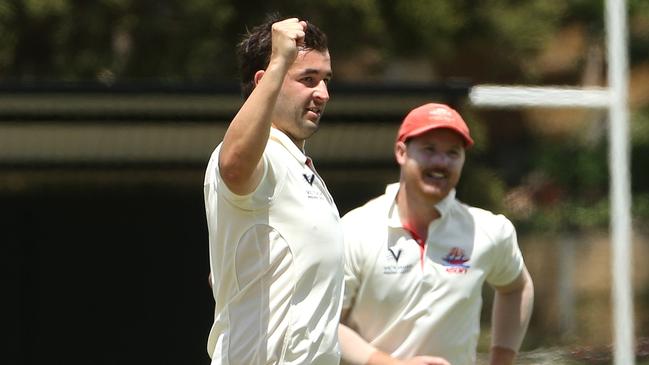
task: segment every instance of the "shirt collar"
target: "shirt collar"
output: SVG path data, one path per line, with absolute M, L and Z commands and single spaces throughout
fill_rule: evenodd
M 397 228 L 403 227 L 403 225 L 400 218 L 396 200 L 400 185 L 399 183 L 393 183 L 386 186 L 385 195 L 387 198 L 387 206 L 388 224 L 390 227 Z M 440 212 L 441 217 L 444 217 L 450 210 L 455 199 L 456 194 L 456 190 L 452 189 L 447 196 L 435 205 L 436 209 Z
M 300 150 L 290 138 L 286 134 L 279 130 L 274 127 L 271 127 L 270 132 L 270 139 L 277 142 L 283 146 L 293 157 L 305 165 L 309 159 L 304 153 L 304 151 Z

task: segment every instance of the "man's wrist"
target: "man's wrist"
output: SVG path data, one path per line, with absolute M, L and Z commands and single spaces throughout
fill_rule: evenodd
M 388 354 L 382 351 L 376 350 L 370 354 L 368 361 L 365 365 L 392 365 L 401 364 L 400 360 L 394 358 Z

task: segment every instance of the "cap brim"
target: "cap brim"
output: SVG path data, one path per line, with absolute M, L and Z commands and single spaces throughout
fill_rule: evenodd
M 460 135 L 460 136 L 464 141 L 464 147 L 467 148 L 471 147 L 474 143 L 470 136 L 466 135 L 466 133 L 458 128 L 453 126 L 445 125 L 429 125 L 416 129 L 412 131 L 406 135 L 402 136 L 401 141 L 405 141 L 411 138 L 419 136 L 429 131 L 437 129 L 449 129 L 455 132 Z

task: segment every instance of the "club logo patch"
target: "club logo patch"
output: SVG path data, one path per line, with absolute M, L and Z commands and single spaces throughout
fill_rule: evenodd
M 442 259 L 444 263 L 443 265 L 446 266 L 446 271 L 450 273 L 457 273 L 459 274 L 466 273 L 470 266 L 465 263 L 471 259 L 466 257 L 464 250 L 458 247 L 453 247 L 446 256 L 445 255 Z
M 402 251 L 401 249 L 398 249 L 395 254 L 395 250 L 392 248 L 388 248 L 388 249 L 395 261 L 396 262 L 398 263 L 398 261 L 401 255 Z
M 315 174 L 302 173 L 303 180 L 309 185 L 304 190 L 308 199 L 315 200 L 324 201 L 328 200 L 324 194 L 320 189 L 316 183 L 315 185 Z
M 311 174 L 309 177 L 307 174 L 302 174 L 302 175 L 306 181 L 309 185 L 313 185 L 314 180 L 315 176 L 315 174 Z
M 407 273 L 411 271 L 414 265 L 413 264 L 403 263 L 400 264 L 399 261 L 402 257 L 403 249 L 390 247 L 389 246 L 383 272 L 385 274 L 400 274 Z

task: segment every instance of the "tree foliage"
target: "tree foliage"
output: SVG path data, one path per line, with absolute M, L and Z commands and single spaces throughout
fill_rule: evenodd
M 393 59 L 419 57 L 426 59 L 438 77 L 463 76 L 495 82 L 525 81 L 526 75 L 535 74 L 530 62 L 567 22 L 583 22 L 596 37 L 602 38 L 602 4 L 598 1 L 570 0 L 535 0 L 531 1 L 493 0 L 478 2 L 463 0 L 346 1 L 326 0 L 306 6 L 300 1 L 170 0 L 100 0 L 91 2 L 78 0 L 4 0 L 0 5 L 0 79 L 41 80 L 46 79 L 89 80 L 109 72 L 118 80 L 148 79 L 195 80 L 233 79 L 235 72 L 234 45 L 247 28 L 259 22 L 267 12 L 277 10 L 287 15 L 298 15 L 311 19 L 327 31 L 332 39 L 332 50 L 343 59 L 358 56 L 360 50 L 372 49 L 381 66 L 370 69 L 366 77 L 380 77 Z M 646 39 L 648 6 L 642 0 L 631 1 L 637 38 Z M 633 48 L 641 55 L 646 51 L 646 41 Z
M 247 29 L 257 24 L 271 11 L 303 17 L 319 25 L 329 35 L 336 81 L 377 81 L 405 79 L 424 82 L 462 77 L 475 83 L 556 84 L 579 85 L 585 79 L 584 70 L 604 62 L 603 53 L 592 53 L 592 49 L 604 49 L 604 1 L 580 0 L 488 0 L 479 2 L 468 0 L 360 0 L 356 1 L 324 0 L 308 4 L 295 0 L 0 0 L 0 82 L 81 81 L 123 82 L 136 81 L 208 82 L 235 81 L 237 77 L 235 46 Z M 606 164 L 606 140 L 602 138 L 588 146 L 575 144 L 571 135 L 550 145 L 524 128 L 511 139 L 498 139 L 498 131 L 504 122 L 473 115 L 471 119 L 482 145 L 474 154 L 482 166 L 466 173 L 465 191 L 473 200 L 495 207 L 503 206 L 497 202 L 515 201 L 521 189 L 534 192 L 525 196 L 536 208 L 517 215 L 523 223 L 545 225 L 536 213 L 546 214 L 559 206 L 571 206 L 563 210 L 576 226 L 596 224 L 601 214 L 582 215 L 573 207 L 592 207 L 591 212 L 606 211 L 608 172 Z M 649 107 L 633 110 L 633 188 L 638 200 L 639 214 L 647 214 L 648 178 L 644 168 L 649 149 Z M 649 1 L 629 0 L 629 24 L 630 58 L 632 68 L 649 67 Z M 544 189 L 560 193 L 560 203 L 546 204 L 538 199 L 539 176 L 543 177 Z M 596 80 L 602 86 L 605 74 L 603 67 L 595 68 Z M 549 225 L 558 225 L 567 216 L 561 216 Z M 516 122 L 525 125 L 524 116 L 518 114 Z M 488 125 L 488 132 L 478 128 L 479 124 Z M 518 158 L 525 153 L 525 162 Z

